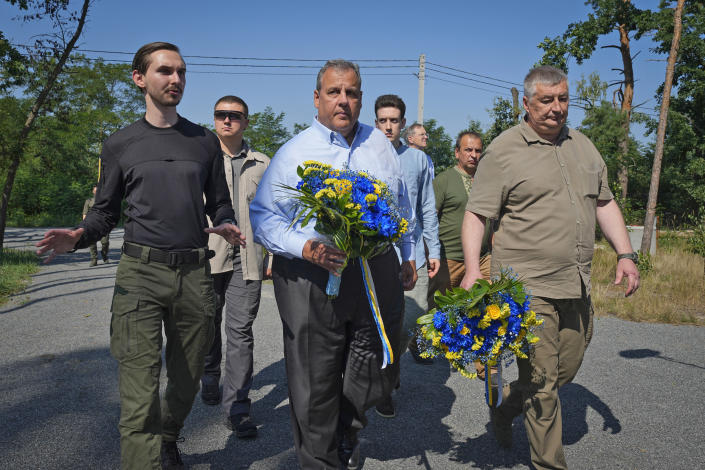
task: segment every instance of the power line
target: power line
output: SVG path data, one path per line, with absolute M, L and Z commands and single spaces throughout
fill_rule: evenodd
M 504 80 L 489 76 L 475 73 L 466 71 L 456 68 L 429 62 L 427 64 L 459 72 L 492 80 L 500 82 L 519 86 L 523 88 L 523 84 L 518 83 Z
M 427 66 L 427 70 L 428 70 L 447 75 L 474 82 L 476 82 L 509 90 L 513 87 L 509 87 L 502 85 L 498 85 L 493 83 L 475 79 L 455 74 L 436 69 Z
M 269 61 L 315 62 L 325 62 L 330 59 L 310 59 L 288 58 L 273 58 L 251 57 L 210 56 L 202 55 L 184 55 L 181 57 L 188 58 L 210 59 L 233 60 Z M 347 59 L 354 62 L 412 62 L 416 63 L 418 59 Z M 134 55 L 136 51 L 134 52 L 99 50 L 75 48 L 75 51 L 95 53 L 130 55 Z M 28 48 L 37 46 L 31 45 L 13 43 L 12 45 L 16 47 L 24 47 Z M 52 49 L 47 46 L 43 46 L 44 49 Z
M 445 82 L 450 83 L 469 88 L 475 89 L 505 96 L 511 97 L 511 94 L 507 94 L 507 93 L 496 90 L 492 90 L 478 87 L 458 82 L 453 81 L 430 75 L 426 75 L 426 78 L 431 78 L 431 79 Z

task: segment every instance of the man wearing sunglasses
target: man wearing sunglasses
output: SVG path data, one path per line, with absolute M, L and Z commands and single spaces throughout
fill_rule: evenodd
M 254 341 L 252 327 L 259 308 L 262 278 L 271 276 L 271 257 L 266 266 L 267 273 L 263 273 L 264 249 L 259 245 L 251 242 L 243 247 L 234 246 L 221 237 L 210 235 L 208 247 L 216 253 L 210 262 L 216 297 L 215 334 L 213 343 L 205 358 L 204 374 L 201 380 L 201 397 L 205 404 L 216 405 L 222 401 L 227 416 L 226 425 L 233 430 L 238 438 L 252 438 L 257 436 L 257 428 L 251 420 L 249 392 L 252 382 Z M 252 150 L 242 136 L 249 125 L 247 104 L 240 97 L 229 95 L 221 98 L 216 102 L 214 110 L 214 126 L 220 142 L 226 179 L 236 218 L 246 239 L 252 240 L 252 230 L 249 221 L 249 203 L 254 197 L 259 183 L 270 160 L 266 155 Z M 221 329 L 223 310 L 225 310 L 225 330 L 227 343 L 222 396 L 220 390 L 222 348 Z

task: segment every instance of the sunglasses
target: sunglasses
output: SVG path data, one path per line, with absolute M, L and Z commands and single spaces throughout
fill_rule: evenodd
M 214 117 L 219 120 L 224 120 L 228 118 L 232 121 L 239 120 L 243 120 L 248 118 L 244 113 L 238 111 L 234 111 L 216 110 L 214 113 Z

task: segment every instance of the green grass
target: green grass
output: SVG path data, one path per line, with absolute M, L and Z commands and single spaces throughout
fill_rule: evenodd
M 0 305 L 6 304 L 10 296 L 23 290 L 30 280 L 30 276 L 38 271 L 38 258 L 33 251 L 8 249 L 4 249 L 0 258 Z
M 592 273 L 592 298 L 596 315 L 612 315 L 632 321 L 653 322 L 677 324 L 705 325 L 705 280 L 703 264 L 703 258 L 687 250 L 687 238 L 681 234 L 669 234 L 658 238 L 658 250 L 651 258 L 652 267 L 648 273 L 643 273 L 639 290 L 628 298 L 624 297 L 624 281 L 622 286 L 614 286 L 616 256 L 608 244 L 600 244 L 600 249 L 595 250 Z

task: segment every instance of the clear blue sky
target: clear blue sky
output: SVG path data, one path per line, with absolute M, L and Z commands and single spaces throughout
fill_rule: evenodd
M 585 19 L 590 9 L 580 1 L 477 1 L 399 2 L 362 1 L 341 3 L 325 1 L 168 1 L 96 0 L 89 14 L 89 20 L 79 45 L 81 49 L 133 52 L 144 43 L 160 40 L 176 43 L 184 56 L 207 56 L 306 59 L 417 59 L 423 53 L 429 62 L 520 84 L 527 71 L 542 55 L 536 46 L 544 37 L 562 34 L 569 23 Z M 187 88 L 178 112 L 196 122 L 211 123 L 213 103 L 222 95 L 237 94 L 246 100 L 252 113 L 271 105 L 275 112 L 285 112 L 289 129 L 296 122 L 310 123 L 314 113 L 312 97 L 317 69 L 323 62 L 279 62 L 188 58 Z M 425 89 L 425 118 L 435 118 L 453 137 L 471 118 L 490 125 L 488 111 L 495 96 L 509 96 L 509 90 L 429 71 Z M 360 121 L 372 124 L 374 99 L 381 94 L 396 93 L 406 101 L 408 124 L 416 120 L 418 82 L 413 73 L 417 71 L 417 62 L 360 62 L 360 65 L 413 65 L 409 68 L 363 68 L 363 106 Z M 648 101 L 644 108 L 654 115 L 654 92 L 665 76 L 665 56 L 657 56 L 649 50 L 653 45 L 648 37 L 632 44 L 632 53 L 640 52 L 634 63 L 636 84 L 634 104 Z M 597 71 L 605 82 L 620 77 L 610 69 L 622 66 L 617 49 L 600 49 L 582 66 L 570 63 L 571 87 L 582 76 Z M 48 25 L 25 24 L 11 19 L 18 11 L 6 2 L 0 3 L 0 28 L 13 43 L 28 43 L 32 36 L 49 30 Z M 316 68 L 251 68 L 195 64 L 307 65 Z M 132 55 L 85 53 L 91 57 L 130 60 Z M 578 107 L 571 107 L 569 122 L 575 127 L 583 117 Z M 638 7 L 656 9 L 659 0 L 633 0 Z M 603 39 L 599 45 L 618 43 L 617 32 Z M 199 72 L 246 72 L 255 74 L 194 73 Z M 479 80 L 509 86 L 505 83 L 464 75 Z M 263 73 L 294 73 L 303 75 L 267 75 Z M 638 128 L 635 137 L 645 141 Z M 440 79 L 461 83 L 466 86 L 445 82 Z M 71 1 L 77 9 L 81 2 Z M 454 71 L 433 67 L 450 73 Z

